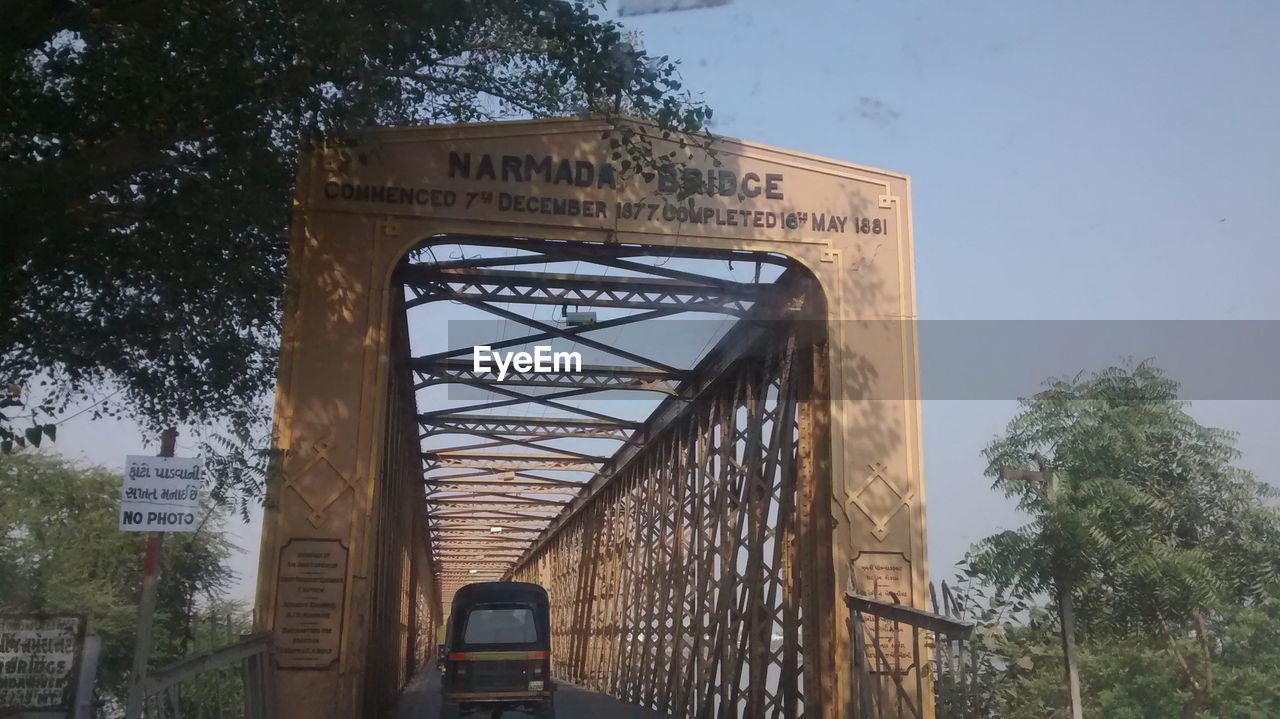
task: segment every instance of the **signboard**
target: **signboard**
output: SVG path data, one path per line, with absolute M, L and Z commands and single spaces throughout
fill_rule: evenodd
M 862 596 L 885 602 L 910 606 L 912 601 L 911 565 L 902 552 L 863 551 L 852 562 L 855 592 Z M 876 673 L 906 673 L 913 665 L 910 628 L 904 625 L 896 625 L 887 620 L 880 620 L 863 615 L 871 670 Z M 877 659 L 874 647 L 877 640 L 884 660 Z
M 202 473 L 198 458 L 182 458 L 129 455 L 126 459 L 121 499 L 119 527 L 120 531 L 147 532 L 195 532 L 199 515 L 199 495 L 202 478 Z
M 292 539 L 281 550 L 274 631 L 277 666 L 283 669 L 326 669 L 339 660 L 348 558 L 347 548 L 337 539 Z
M 75 704 L 75 692 L 84 640 L 85 619 L 78 616 L 53 616 L 0 614 L 0 715 L 34 712 L 70 714 Z

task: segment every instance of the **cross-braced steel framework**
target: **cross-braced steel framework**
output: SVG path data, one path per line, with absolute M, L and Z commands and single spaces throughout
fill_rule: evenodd
M 810 657 L 829 643 L 805 624 L 803 585 L 816 571 L 815 478 L 809 465 L 817 435 L 808 408 L 823 340 L 810 332 L 821 299 L 805 276 L 778 257 L 707 249 L 687 253 L 692 260 L 738 263 L 757 268 L 750 282 L 641 260 L 650 248 L 448 238 L 520 253 L 417 257 L 399 273 L 409 312 L 447 299 L 523 327 L 526 334 L 488 342 L 494 350 L 560 338 L 607 353 L 631 364 L 586 364 L 577 371 L 514 371 L 502 381 L 473 367 L 471 344 L 407 359 L 417 390 L 452 384 L 492 393 L 485 401 L 443 409 L 419 405 L 420 440 L 437 445 L 447 438 L 465 437 L 469 443 L 434 446 L 422 452 L 432 546 L 444 602 L 465 583 L 509 577 L 543 584 L 552 595 L 555 671 L 559 676 L 679 716 L 804 716 L 805 686 L 818 686 Z M 602 330 L 629 328 L 691 312 L 720 314 L 739 319 L 712 349 L 683 367 L 600 339 Z M 512 308 L 523 304 L 630 310 L 629 314 L 581 326 L 562 326 Z M 645 391 L 660 400 L 648 418 L 632 419 L 608 413 L 616 404 L 580 402 L 585 398 L 616 391 Z M 505 268 L 584 262 L 626 273 L 607 275 L 509 270 Z M 610 441 L 611 452 L 581 452 L 564 444 L 585 439 Z M 761 280 L 761 266 L 771 265 L 773 281 Z M 517 414 L 532 406 L 539 414 Z

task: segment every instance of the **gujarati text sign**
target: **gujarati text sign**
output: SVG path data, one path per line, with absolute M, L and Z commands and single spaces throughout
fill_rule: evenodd
M 150 532 L 191 532 L 196 530 L 199 512 L 199 494 L 202 477 L 199 459 L 128 455 L 126 459 L 122 490 L 119 529 L 123 531 Z
M 33 615 L 0 615 L 0 715 L 8 715 L 13 712 L 70 712 L 74 705 L 74 695 L 84 635 L 84 618 L 75 616 L 44 617 Z

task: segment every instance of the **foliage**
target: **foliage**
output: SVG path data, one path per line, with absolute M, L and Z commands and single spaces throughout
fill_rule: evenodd
M 46 437 L 51 442 L 56 440 L 57 424 L 48 422 L 41 422 L 42 418 L 50 416 L 54 410 L 54 404 L 47 398 L 34 400 L 31 393 L 15 382 L 0 390 L 0 454 L 7 454 L 15 448 L 22 449 L 29 446 L 38 448 Z M 17 420 L 27 420 L 19 424 Z M 21 429 L 18 424 L 26 425 Z
M 241 702 L 244 695 L 243 673 L 237 667 L 215 671 L 206 671 L 188 679 L 182 683 L 178 699 L 179 704 L 177 715 L 204 717 L 241 716 Z M 236 603 L 219 601 L 189 615 L 188 633 L 184 638 L 184 653 L 190 655 L 227 646 L 252 632 L 251 613 Z
M 1080 631 L 1086 643 L 1115 642 L 1106 661 L 1137 662 L 1151 652 L 1164 653 L 1164 666 L 1176 668 L 1183 716 L 1192 716 L 1216 702 L 1222 681 L 1214 676 L 1222 638 L 1215 635 L 1221 623 L 1277 597 L 1280 574 L 1280 515 L 1267 502 L 1273 491 L 1231 463 L 1237 459 L 1232 433 L 1199 425 L 1177 398 L 1177 384 L 1148 362 L 1125 368 L 1113 367 L 1086 378 L 1052 382 L 1048 389 L 1025 401 L 1005 433 L 985 449 L 989 476 L 997 477 L 1001 468 L 1036 468 L 1055 473 L 1059 487 L 1055 499 L 1043 482 L 997 481 L 996 485 L 1033 518 L 1027 526 L 992 536 L 975 547 L 972 572 L 1001 591 L 1041 597 L 1061 586 L 1073 586 Z M 1119 647 L 1128 647 L 1129 659 L 1118 656 Z M 1090 714 L 1098 708 L 1085 699 Z
M 274 382 L 286 248 L 284 233 L 298 149 L 322 135 L 341 141 L 355 127 L 593 113 L 628 113 L 655 121 L 662 132 L 700 132 L 712 113 L 684 91 L 671 58 L 649 56 L 581 0 L 466 0 L 317 3 L 138 0 L 117 3 L 0 1 L 7 28 L 0 44 L 0 215 L 6 219 L 0 250 L 0 379 L 27 387 L 40 376 L 51 381 L 41 421 L 104 388 L 114 391 L 92 405 L 96 416 L 128 415 L 150 431 L 180 424 L 225 423 L 228 436 L 259 433 L 265 422 L 261 398 Z M 611 137 L 616 159 L 636 173 L 670 161 L 624 122 Z M 0 406 L 0 427 L 17 427 Z
M 957 565 L 962 574 L 949 590 L 955 619 L 973 622 L 974 630 L 971 640 L 972 657 L 964 657 L 964 667 L 946 666 L 938 711 L 939 717 L 971 717 L 976 718 L 1022 716 L 1006 712 L 1027 693 L 1026 679 L 1038 670 L 1042 673 L 1044 665 L 1055 661 L 1061 667 L 1061 645 L 1058 640 L 1056 615 L 1018 590 L 992 587 L 978 578 L 967 557 Z M 1049 694 L 1038 696 L 1043 708 L 1065 703 L 1065 698 L 1053 693 L 1061 693 L 1061 681 L 1049 685 Z
M 1063 667 L 1056 619 L 1050 610 L 1032 605 L 1029 615 L 1005 614 L 993 623 L 978 618 L 977 638 L 980 670 L 969 688 L 972 714 L 946 713 L 954 707 L 940 706 L 939 716 L 1011 719 L 1064 719 L 1069 716 L 1063 684 Z M 1080 644 L 1079 649 L 1085 716 L 1112 719 L 1165 719 L 1179 716 L 1191 697 L 1182 670 L 1161 636 L 1112 637 L 1093 634 Z M 1215 670 L 1214 689 L 1194 716 L 1263 719 L 1280 715 L 1280 601 L 1268 600 L 1255 606 L 1229 608 L 1214 618 L 1210 630 L 1214 638 L 1210 658 Z M 1194 639 L 1179 638 L 1183 654 L 1195 654 Z
M 1237 457 L 1232 433 L 1199 425 L 1177 398 L 1177 384 L 1148 362 L 1130 369 L 1110 368 L 1084 380 L 1057 383 L 1025 403 L 1005 434 L 985 450 L 991 477 L 1002 467 L 1021 467 L 1045 460 L 1061 481 L 1060 502 L 1048 503 L 1043 485 L 1025 482 L 996 482 L 1000 488 L 1036 519 L 1029 527 L 996 535 L 982 545 L 974 561 L 997 584 L 1036 592 L 1048 589 L 1052 571 L 1045 558 L 1061 557 L 1077 580 L 1083 627 L 1107 624 L 1111 630 L 1164 631 L 1170 623 L 1186 623 L 1197 609 L 1240 604 L 1274 590 L 1280 577 L 1280 516 L 1265 501 L 1273 492 L 1247 472 L 1230 465 Z
M 120 532 L 117 528 L 121 480 L 118 474 L 96 468 L 80 469 L 59 458 L 26 452 L 0 456 L 0 611 L 85 613 L 89 618 L 88 632 L 103 637 L 99 682 L 103 697 L 122 698 L 132 655 L 146 541 L 145 534 Z M 158 590 L 154 648 L 155 663 L 162 664 L 184 655 L 190 649 L 191 620 L 200 605 L 219 601 L 233 577 L 225 562 L 233 548 L 217 529 L 218 515 L 213 511 L 201 532 L 167 535 L 163 552 L 163 578 Z

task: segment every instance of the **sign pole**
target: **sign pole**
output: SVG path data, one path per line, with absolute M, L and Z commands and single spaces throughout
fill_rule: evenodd
M 101 649 L 101 637 L 94 635 L 85 638 L 75 698 L 74 719 L 92 719 L 93 695 Z
M 140 719 L 143 700 L 143 690 L 151 651 L 153 622 L 156 605 L 164 532 L 149 532 L 148 539 L 137 632 L 125 715 L 126 719 Z M 174 427 L 162 431 L 160 457 L 174 457 L 177 431 Z
M 1072 719 L 1083 719 L 1081 688 L 1078 663 L 1078 654 L 1075 639 L 1075 619 L 1072 598 L 1073 585 L 1069 572 L 1055 560 L 1055 590 L 1060 619 L 1061 639 L 1063 650 L 1066 687 L 1068 694 Z M 1040 470 L 1002 468 L 999 472 L 1000 479 L 1007 481 L 1032 481 L 1045 483 L 1047 500 L 1050 505 L 1058 502 L 1059 490 L 1057 475 L 1041 457 L 1038 461 Z

